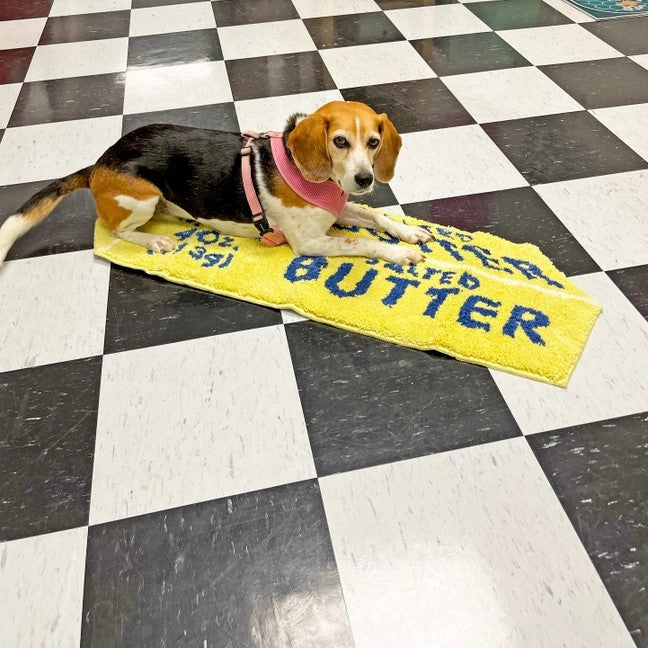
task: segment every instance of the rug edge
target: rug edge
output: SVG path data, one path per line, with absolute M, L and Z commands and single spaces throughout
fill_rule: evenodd
M 421 351 L 437 351 L 461 361 L 544 383 L 563 388 L 567 386 L 579 361 L 602 310 L 602 305 L 593 302 L 592 305 L 598 306 L 584 341 L 583 346 L 579 355 L 560 377 L 552 380 L 547 376 L 505 366 L 488 360 L 481 360 L 477 362 L 472 358 L 453 351 L 440 345 L 434 347 L 414 345 L 389 335 L 379 335 L 330 319 L 308 313 L 292 303 L 281 304 L 268 302 L 246 294 L 245 301 L 261 306 L 281 310 L 290 310 L 309 320 L 328 325 L 339 329 L 373 338 L 378 340 Z M 199 290 L 235 299 L 241 299 L 241 295 L 224 289 L 217 290 L 186 280 L 180 281 L 175 277 L 171 278 L 163 271 L 155 271 L 112 258 L 107 249 L 103 252 L 93 248 L 95 256 L 105 259 L 119 266 L 141 271 L 151 276 L 159 277 L 169 282 L 187 286 Z

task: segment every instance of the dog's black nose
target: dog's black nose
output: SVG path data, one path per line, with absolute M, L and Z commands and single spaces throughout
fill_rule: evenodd
M 355 175 L 354 179 L 359 188 L 364 188 L 370 186 L 373 181 L 373 174 L 369 172 L 362 172 Z

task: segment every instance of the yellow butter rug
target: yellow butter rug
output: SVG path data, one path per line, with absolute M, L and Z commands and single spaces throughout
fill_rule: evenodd
M 557 270 L 538 248 L 529 244 L 516 244 L 483 232 L 471 233 L 392 214 L 394 219 L 428 228 L 435 240 L 422 246 L 427 258 L 423 263 L 405 268 L 379 260 L 344 257 L 295 257 L 288 245 L 270 249 L 257 240 L 228 237 L 201 225 L 185 222 L 151 222 L 141 230 L 167 235 L 178 243 L 174 252 L 154 253 L 132 243 L 114 239 L 108 228 L 98 221 L 95 232 L 95 253 L 119 265 L 142 270 L 174 282 L 268 306 L 291 309 L 308 318 L 417 349 L 440 351 L 460 359 L 565 387 L 588 339 L 601 307 Z M 342 228 L 344 235 L 374 237 L 402 246 L 385 234 L 354 228 Z

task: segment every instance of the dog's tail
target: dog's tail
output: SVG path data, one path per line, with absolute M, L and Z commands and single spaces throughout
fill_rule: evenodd
M 0 267 L 14 242 L 48 216 L 55 207 L 66 195 L 80 189 L 89 187 L 90 174 L 93 167 L 91 166 L 52 182 L 24 203 L 16 213 L 8 217 L 0 228 Z

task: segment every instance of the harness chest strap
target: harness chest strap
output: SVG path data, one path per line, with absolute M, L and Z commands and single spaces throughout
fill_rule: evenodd
M 252 215 L 252 222 L 258 230 L 261 236 L 261 240 L 267 245 L 272 247 L 281 245 L 287 242 L 284 233 L 278 228 L 271 228 L 268 222 L 255 190 L 252 177 L 251 159 L 252 149 L 251 143 L 255 139 L 259 137 L 265 138 L 277 135 L 273 133 L 261 134 L 250 132 L 245 132 L 241 135 L 247 138 L 245 144 L 241 150 L 241 159 L 242 179 L 245 193 Z

